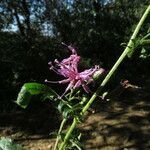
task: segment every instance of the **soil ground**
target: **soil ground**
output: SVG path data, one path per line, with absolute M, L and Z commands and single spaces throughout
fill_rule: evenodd
M 150 79 L 147 87 L 145 82 L 143 90 L 129 91 L 125 91 L 119 98 L 113 99 L 109 101 L 103 101 L 97 100 L 93 106 L 93 110 L 88 113 L 84 123 L 80 124 L 78 127 L 82 134 L 82 142 L 85 146 L 85 150 L 150 150 L 150 87 L 149 89 Z M 55 141 L 54 137 L 50 134 L 58 129 L 60 121 L 59 117 L 53 109 L 49 109 L 49 106 L 40 103 L 41 107 L 37 106 L 32 107 L 32 109 L 28 108 L 27 110 L 21 111 L 14 113 L 6 113 L 0 114 L 0 137 L 10 137 L 18 143 L 22 145 L 25 150 L 52 150 Z

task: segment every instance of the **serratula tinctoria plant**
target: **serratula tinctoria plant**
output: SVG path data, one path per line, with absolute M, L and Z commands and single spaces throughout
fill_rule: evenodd
M 143 15 L 136 27 L 126 47 L 124 51 L 112 68 L 107 75 L 96 91 L 92 96 L 85 106 L 84 107 L 80 114 L 81 115 L 83 116 L 90 107 L 92 103 L 93 103 L 97 96 L 97 95 L 101 94 L 101 92 L 104 86 L 108 83 L 110 79 L 121 63 L 128 54 L 132 53 L 132 52 L 134 49 L 134 41 L 136 38 L 145 20 L 149 14 L 150 12 L 150 5 L 149 5 Z M 65 150 L 65 147 L 72 133 L 76 126 L 79 122 L 77 117 L 76 116 L 73 120 L 72 124 L 69 128 L 66 134 L 62 143 L 60 144 L 59 149 L 60 150 Z

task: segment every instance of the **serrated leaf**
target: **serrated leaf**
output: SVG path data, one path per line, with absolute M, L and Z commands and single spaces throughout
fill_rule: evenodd
M 53 98 L 58 96 L 57 93 L 47 86 L 43 84 L 35 83 L 25 83 L 22 87 L 18 95 L 16 103 L 23 108 L 26 108 L 29 104 L 31 100 L 31 98 L 33 95 L 37 95 L 42 94 L 45 96 L 43 97 L 48 97 L 49 99 L 53 99 Z

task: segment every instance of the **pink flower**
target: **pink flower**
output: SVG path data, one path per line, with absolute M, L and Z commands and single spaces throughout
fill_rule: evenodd
M 50 70 L 52 70 L 58 74 L 64 76 L 66 79 L 59 81 L 51 81 L 45 80 L 45 82 L 52 83 L 57 83 L 62 84 L 69 83 L 65 91 L 62 96 L 69 90 L 79 88 L 81 86 L 82 86 L 84 90 L 88 93 L 90 91 L 87 85 L 88 82 L 92 80 L 92 77 L 95 72 L 99 70 L 99 66 L 95 66 L 94 68 L 88 69 L 82 72 L 79 72 L 78 69 L 78 65 L 80 60 L 80 56 L 77 55 L 76 51 L 73 47 L 69 46 L 67 46 L 72 52 L 72 56 L 71 54 L 69 58 L 64 59 L 60 62 L 57 60 L 54 61 L 55 63 L 59 68 L 54 67 L 51 61 L 49 64 L 50 66 Z M 63 44 L 65 45 L 64 42 Z

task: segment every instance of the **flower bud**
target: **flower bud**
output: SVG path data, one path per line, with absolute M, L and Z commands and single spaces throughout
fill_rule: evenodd
M 101 68 L 95 72 L 93 76 L 93 80 L 96 81 L 102 77 L 105 73 L 105 70 L 102 68 Z

